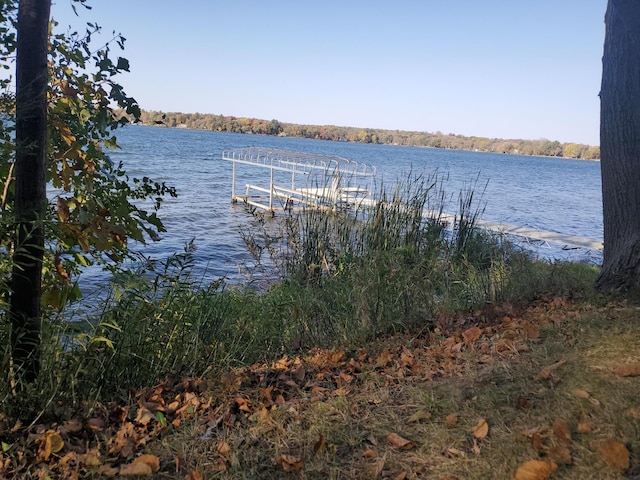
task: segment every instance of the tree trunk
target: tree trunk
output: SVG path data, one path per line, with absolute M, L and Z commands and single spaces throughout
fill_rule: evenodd
M 14 370 L 18 381 L 32 382 L 37 376 L 40 368 L 41 300 L 41 280 L 44 245 L 44 231 L 42 221 L 46 205 L 45 163 L 47 147 L 47 92 L 48 76 L 47 59 L 50 0 L 20 0 L 18 14 L 16 72 L 16 130 L 15 193 L 14 208 L 16 224 L 11 291 L 10 317 L 12 326 L 11 341 Z
M 601 123 L 600 130 L 604 231 L 604 258 L 602 271 L 596 282 L 596 288 L 608 291 L 624 291 L 638 284 L 640 277 L 640 3 L 636 0 L 609 0 L 605 19 L 606 31 L 605 35 L 601 92 Z

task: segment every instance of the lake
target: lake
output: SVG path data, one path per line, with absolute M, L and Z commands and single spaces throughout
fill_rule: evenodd
M 109 153 L 114 161 L 122 161 L 129 176 L 144 176 L 176 186 L 179 198 L 167 198 L 159 213 L 167 229 L 160 242 L 152 242 L 141 250 L 147 256 L 162 259 L 182 250 L 191 239 L 195 242 L 195 272 L 205 283 L 224 276 L 231 281 L 242 281 L 252 261 L 240 234 L 240 230 L 253 228 L 255 221 L 242 204 L 231 204 L 231 163 L 221 160 L 221 151 L 246 147 L 265 147 L 342 157 L 374 165 L 378 170 L 377 181 L 389 186 L 406 177 L 408 173 L 430 175 L 437 172 L 455 206 L 459 191 L 473 187 L 477 195 L 484 191 L 481 201 L 485 208 L 483 219 L 602 240 L 602 213 L 600 163 L 558 158 L 548 158 L 383 145 L 363 144 L 155 127 L 130 126 L 122 129 L 117 136 L 122 149 Z M 600 262 L 600 253 L 580 250 L 563 251 L 562 246 L 536 243 L 532 246 L 541 256 Z M 106 278 L 103 273 L 93 270 L 82 274 L 80 281 L 84 290 L 98 287 Z M 255 173 L 245 166 L 239 170 L 237 185 L 243 186 Z

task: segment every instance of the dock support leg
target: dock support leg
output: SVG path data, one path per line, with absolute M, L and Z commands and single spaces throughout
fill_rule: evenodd
M 236 161 L 232 162 L 232 203 L 237 203 L 237 200 L 235 194 L 236 173 L 236 172 Z

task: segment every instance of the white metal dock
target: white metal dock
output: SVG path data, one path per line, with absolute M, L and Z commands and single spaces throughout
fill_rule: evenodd
M 234 204 L 239 200 L 252 207 L 264 211 L 273 216 L 277 210 L 292 211 L 310 206 L 335 210 L 346 205 L 353 208 L 369 207 L 375 204 L 376 200 L 372 194 L 373 185 L 369 184 L 376 175 L 376 168 L 368 164 L 338 157 L 266 148 L 250 147 L 222 152 L 222 159 L 232 163 L 232 185 L 231 200 Z M 527 239 L 564 245 L 567 248 L 578 248 L 602 252 L 603 242 L 594 239 L 478 219 L 475 223 L 481 228 Z M 238 168 L 241 164 L 265 170 L 264 184 L 260 185 L 253 183 L 258 177 L 254 169 L 249 177 L 252 181 L 245 183 L 244 194 L 237 194 Z M 455 216 L 439 211 L 439 219 L 453 226 Z M 434 212 L 424 211 L 423 216 L 433 216 Z
M 251 147 L 222 152 L 222 159 L 232 162 L 232 202 L 242 201 L 248 205 L 265 211 L 274 216 L 276 209 L 291 210 L 307 206 L 336 209 L 341 205 L 358 205 L 371 195 L 371 185 L 366 182 L 376 176 L 376 168 L 368 164 L 338 157 L 266 148 Z M 244 194 L 237 194 L 237 165 L 247 165 L 264 169 L 268 176 L 264 184 L 246 183 Z

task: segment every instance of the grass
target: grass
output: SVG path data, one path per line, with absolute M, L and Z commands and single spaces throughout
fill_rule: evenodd
M 571 465 L 560 465 L 558 473 L 571 478 L 617 478 L 590 442 L 615 437 L 637 453 L 637 420 L 630 412 L 638 392 L 633 379 L 610 374 L 620 362 L 634 362 L 633 347 L 638 340 L 635 307 L 629 304 L 600 304 L 590 291 L 597 269 L 584 264 L 538 262 L 502 238 L 474 228 L 480 212 L 472 194 L 461 194 L 454 222 L 447 225 L 442 214 L 444 197 L 435 179 L 413 179 L 383 195 L 374 207 L 341 215 L 315 210 L 287 218 L 280 226 L 264 223 L 264 230 L 244 235 L 258 262 L 267 264 L 280 275 L 259 291 L 250 285 L 233 287 L 221 282 L 203 286 L 192 280 L 190 249 L 166 262 L 116 276 L 101 313 L 80 325 L 52 315 L 46 319 L 42 375 L 17 397 L 6 378 L 0 383 L 1 474 L 7 477 L 95 475 L 108 476 L 124 470 L 143 450 L 159 460 L 158 478 L 288 478 L 511 478 L 517 466 L 527 459 L 558 455 L 560 445 L 553 435 L 553 423 L 561 419 L 572 428 Z M 470 433 L 480 418 L 488 421 L 490 435 L 475 439 Z M 412 443 L 392 446 L 387 439 L 392 432 Z M 580 424 L 590 425 L 590 434 L 574 434 Z M 2 326 L 0 340 L 6 346 L 8 331 Z M 539 373 L 558 362 L 548 377 Z M 523 431 L 536 438 L 536 447 Z M 435 213 L 423 219 L 425 209 Z
M 210 440 L 201 440 L 207 422 L 197 423 L 149 449 L 170 464 L 172 458 L 182 457 L 188 465 L 185 471 L 200 471 L 208 478 L 457 478 L 461 479 L 512 478 L 519 465 L 530 459 L 554 460 L 560 465 L 553 478 L 580 479 L 616 479 L 636 473 L 640 467 L 636 462 L 625 472 L 610 465 L 611 459 L 598 453 L 595 442 L 610 438 L 624 443 L 632 454 L 640 449 L 639 422 L 637 415 L 639 386 L 636 377 L 621 377 L 613 373 L 616 366 L 640 361 L 633 348 L 640 340 L 637 306 L 600 305 L 584 302 L 543 302 L 522 312 L 512 312 L 511 321 L 495 320 L 482 323 L 480 315 L 460 319 L 461 330 L 440 332 L 440 343 L 435 337 L 417 338 L 407 334 L 384 338 L 333 363 L 328 353 L 304 355 L 298 360 L 309 369 L 293 388 L 286 385 L 284 378 L 294 374 L 296 362 L 287 367 L 257 366 L 242 372 L 242 386 L 227 399 L 239 396 L 254 400 L 253 408 L 230 425 L 222 425 Z M 481 325 L 483 332 L 477 341 L 462 347 L 458 355 L 438 354 L 440 346 L 457 341 L 469 325 Z M 308 382 L 322 372 L 333 377 L 334 387 L 315 396 Z M 288 474 L 276 460 L 283 454 L 302 461 L 300 470 Z M 262 390 L 268 385 L 284 394 L 284 403 L 269 405 Z M 406 451 L 390 445 L 386 438 L 393 432 L 414 443 Z M 552 432 L 558 422 L 566 422 L 572 438 L 565 444 Z M 472 433 L 480 418 L 489 422 L 488 436 L 475 440 Z M 559 463 L 554 447 L 567 444 L 571 463 Z M 210 455 L 222 442 L 232 448 L 225 455 Z M 403 364 L 402 351 L 414 354 L 411 368 Z M 214 387 L 203 395 L 221 399 L 221 391 Z M 504 339 L 512 340 L 518 348 L 501 350 Z M 416 367 L 429 365 L 435 373 L 431 378 Z M 558 362 L 562 362 L 548 377 L 540 373 Z M 339 393 L 337 380 L 341 375 L 348 388 Z M 324 359 L 317 370 L 309 366 L 319 355 Z M 539 446 L 531 441 L 537 431 Z

